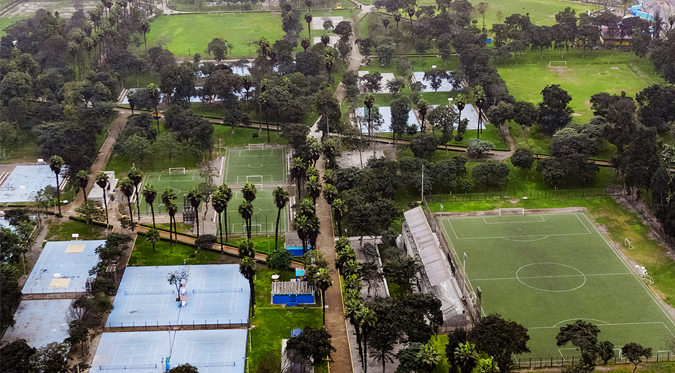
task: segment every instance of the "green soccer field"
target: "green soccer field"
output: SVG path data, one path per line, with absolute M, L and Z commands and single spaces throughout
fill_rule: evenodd
M 631 341 L 653 348 L 654 352 L 665 350 L 666 339 L 674 336 L 675 324 L 643 282 L 638 278 L 599 232 L 586 214 L 544 214 L 449 218 L 441 219 L 443 233 L 461 259 L 466 253 L 466 271 L 473 290 L 480 286 L 482 293 L 482 307 L 484 314 L 498 313 L 527 327 L 531 338 L 528 345 L 532 352 L 518 358 L 554 358 L 578 356 L 579 352 L 571 345 L 558 349 L 555 337 L 561 326 L 582 319 L 597 325 L 601 330 L 599 341 L 609 340 L 618 348 Z
M 255 184 L 278 184 L 287 182 L 286 173 L 286 158 L 285 149 L 281 148 L 267 148 L 269 149 L 251 150 L 244 149 L 240 150 L 229 149 L 226 154 L 226 164 L 224 180 L 226 184 L 242 185 L 248 182 Z
M 178 208 L 178 212 L 182 213 L 184 206 L 184 197 L 191 188 L 198 186 L 202 179 L 198 172 L 186 172 L 184 175 L 182 171 L 177 171 L 171 174 L 167 172 L 151 172 L 146 174 L 143 185 L 152 184 L 157 192 L 157 195 L 154 202 L 154 209 L 156 214 L 162 214 L 166 213 L 161 197 L 167 187 L 171 187 L 176 193 L 178 197 L 176 201 Z M 140 189 L 141 198 L 140 203 L 141 214 L 151 214 L 150 206 L 142 196 Z
M 274 201 L 272 193 L 274 188 L 258 190 L 256 198 L 252 203 L 254 207 L 254 213 L 252 217 L 252 235 L 274 235 L 278 210 Z M 241 216 L 238 212 L 238 206 L 243 200 L 243 195 L 241 190 L 233 190 L 233 196 L 228 207 L 228 212 L 227 216 L 229 233 L 236 235 L 245 235 L 244 222 Z M 287 208 L 284 208 L 281 213 L 279 227 L 279 231 L 280 235 L 288 230 Z

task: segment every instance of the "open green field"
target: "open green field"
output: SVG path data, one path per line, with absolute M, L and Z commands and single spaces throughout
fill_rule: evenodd
M 276 222 L 278 211 L 272 193 L 275 188 L 264 186 L 262 190 L 257 186 L 258 191 L 256 197 L 252 202 L 254 212 L 251 219 L 252 223 L 251 230 L 253 235 L 274 235 L 276 227 Z M 245 234 L 244 222 L 237 210 L 239 205 L 244 200 L 242 190 L 233 190 L 233 196 L 230 202 L 231 208 L 228 209 L 228 222 L 231 235 L 241 235 Z M 282 210 L 280 217 L 279 230 L 280 237 L 288 230 L 288 212 L 287 207 Z
M 166 210 L 161 199 L 161 195 L 167 187 L 171 187 L 175 192 L 178 197 L 175 202 L 178 208 L 178 212 L 182 213 L 184 206 L 184 197 L 191 188 L 195 187 L 203 181 L 198 172 L 191 171 L 184 173 L 181 171 L 175 171 L 170 174 L 168 172 L 153 172 L 147 173 L 143 181 L 143 185 L 150 184 L 154 186 L 157 192 L 157 196 L 154 202 L 154 208 L 155 214 L 165 214 Z M 140 208 L 142 214 L 151 214 L 150 206 L 141 195 Z
M 158 42 L 166 43 L 170 51 L 179 56 L 189 56 L 199 53 L 207 60 L 208 56 L 205 51 L 209 42 L 214 38 L 218 37 L 228 41 L 233 47 L 230 57 L 252 57 L 256 54 L 255 47 L 248 45 L 264 36 L 270 42 L 283 38 L 284 33 L 282 27 L 281 16 L 268 13 L 240 13 L 236 14 L 198 14 L 163 16 L 151 22 L 151 31 L 147 36 L 147 41 L 150 46 Z
M 5 29 L 20 19 L 16 18 L 10 18 L 0 17 L 0 37 L 6 35 Z
M 172 265 L 182 265 L 185 263 L 191 265 L 219 263 L 220 254 L 211 251 L 197 250 L 192 246 L 179 243 L 172 244 L 167 240 L 162 240 L 155 244 L 154 250 L 152 244 L 147 241 L 145 235 L 139 235 L 135 243 L 135 247 L 131 254 L 129 261 L 129 265 L 145 266 Z
M 542 57 L 536 52 L 529 51 L 523 54 L 518 62 L 513 58 L 507 62 L 497 64 L 499 73 L 506 83 L 510 93 L 517 99 L 537 103 L 542 100 L 541 92 L 546 85 L 558 84 L 572 96 L 571 106 L 575 113 L 574 120 L 579 123 L 587 123 L 592 117 L 590 99 L 592 95 L 603 92 L 619 95 L 622 91 L 631 97 L 652 84 L 662 84 L 663 80 L 654 72 L 654 68 L 650 61 L 640 58 L 629 52 L 600 50 L 591 52 L 587 51 L 584 58 L 581 50 L 571 50 L 569 54 L 565 53 L 562 58 L 559 52 L 551 51 L 544 52 Z M 549 61 L 567 61 L 567 68 L 549 68 Z
M 265 149 L 229 149 L 226 154 L 226 163 L 224 181 L 228 184 L 236 184 L 240 185 L 250 182 L 254 184 L 271 184 L 286 183 L 286 156 L 285 149 L 281 148 L 267 148 Z
M 633 341 L 656 351 L 665 349 L 665 339 L 674 337 L 675 324 L 643 282 L 633 274 L 628 266 L 608 243 L 585 214 L 574 214 L 518 215 L 448 218 L 442 220 L 443 234 L 457 253 L 466 253 L 466 272 L 473 288 L 481 287 L 483 296 L 482 306 L 484 314 L 499 313 L 506 318 L 513 319 L 528 328 L 531 339 L 528 345 L 532 352 L 524 357 L 571 357 L 579 354 L 573 346 L 557 347 L 555 337 L 561 326 L 579 319 L 594 323 L 601 329 L 600 340 L 608 340 L 618 347 Z

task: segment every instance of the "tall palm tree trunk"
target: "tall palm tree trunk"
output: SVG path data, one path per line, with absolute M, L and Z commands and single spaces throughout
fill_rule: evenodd
M 133 221 L 133 208 L 130 198 L 131 200 L 131 196 L 128 196 L 127 198 L 128 202 L 128 206 L 130 210 L 129 212 L 130 214 L 130 219 L 132 223 Z
M 223 237 L 222 230 L 222 213 L 219 213 L 218 216 L 218 226 L 220 233 L 221 255 L 224 251 L 223 246 L 223 240 L 222 235 Z
M 195 208 L 195 218 L 197 230 L 197 237 L 199 237 L 199 229 L 198 208 Z
M 255 290 L 254 286 L 253 277 L 252 275 L 249 279 L 250 293 L 251 293 L 250 304 L 251 314 L 253 318 L 255 315 Z
M 135 185 L 135 191 L 137 210 L 137 218 L 140 223 L 140 199 L 138 193 L 138 185 Z
M 152 217 L 153 223 L 153 228 L 157 228 L 155 226 L 155 219 L 154 208 L 154 204 L 150 204 Z
M 107 201 L 106 192 L 105 188 L 101 188 L 103 189 L 103 197 L 105 209 L 106 217 L 106 229 L 108 229 L 109 225 L 108 212 L 107 205 Z
M 225 208 L 223 212 L 224 213 L 225 221 L 225 234 L 226 242 L 228 242 L 229 241 L 228 236 L 228 230 L 227 213 L 227 208 Z M 221 240 L 222 242 L 222 237 Z
M 279 224 L 280 220 L 281 208 L 279 208 L 276 222 L 275 237 L 275 249 L 273 250 L 277 251 L 278 243 L 278 238 Z
M 57 196 L 57 200 L 59 215 L 63 215 L 61 213 L 61 208 L 60 191 L 60 187 L 58 174 L 54 174 L 56 175 L 56 184 Z
M 326 305 L 325 300 L 325 290 L 322 289 L 321 291 L 322 301 L 322 311 L 323 323 L 325 326 L 325 309 Z

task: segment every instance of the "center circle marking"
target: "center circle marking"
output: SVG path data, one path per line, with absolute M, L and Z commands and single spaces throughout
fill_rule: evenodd
M 566 292 L 576 290 L 580 288 L 585 285 L 587 279 L 584 273 L 574 267 L 568 265 L 556 263 L 548 262 L 543 262 L 541 263 L 533 263 L 525 265 L 519 268 L 516 272 L 516 277 L 519 282 L 524 285 L 530 288 L 537 290 L 548 292 Z M 584 278 L 580 285 L 572 287 L 566 289 L 556 290 L 546 289 L 531 285 L 526 282 L 528 280 L 532 280 L 550 278 L 570 278 L 579 277 Z M 538 276 L 528 277 L 522 273 L 521 275 L 521 270 L 525 269 L 532 266 L 558 266 L 568 268 L 579 274 L 577 274 L 558 276 L 553 275 L 549 276 Z
M 253 164 L 248 164 L 248 167 L 251 168 L 257 169 L 258 168 L 262 168 L 263 166 L 263 164 L 259 163 L 251 163 Z

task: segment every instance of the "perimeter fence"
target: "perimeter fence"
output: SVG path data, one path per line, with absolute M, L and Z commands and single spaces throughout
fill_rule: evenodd
M 479 193 L 453 194 L 441 194 L 424 196 L 424 202 L 428 204 L 462 202 L 498 200 L 529 199 L 560 199 L 581 198 L 604 197 L 618 196 L 624 194 L 623 188 L 588 188 L 586 189 L 566 189 L 539 191 L 502 191 Z
M 581 356 L 572 356 L 568 357 L 558 356 L 553 357 L 542 358 L 514 358 L 514 367 L 517 369 L 527 369 L 542 368 L 561 367 L 573 365 L 581 361 Z M 664 362 L 675 361 L 675 353 L 671 351 L 664 351 L 666 350 L 656 352 L 650 357 L 642 361 L 651 363 L 658 362 Z M 614 357 L 607 362 L 615 365 L 624 364 L 632 364 L 628 359 L 616 353 Z M 599 365 L 604 365 L 602 359 L 595 362 Z

